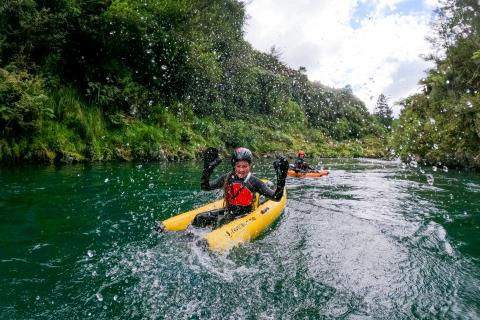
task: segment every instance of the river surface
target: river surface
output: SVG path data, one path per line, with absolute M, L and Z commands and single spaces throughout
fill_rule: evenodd
M 287 178 L 288 198 L 286 208 L 280 219 L 257 240 L 222 254 L 211 253 L 196 245 L 197 235 L 185 232 L 157 234 L 151 230 L 155 220 L 161 220 L 203 204 L 220 196 L 219 192 L 203 192 L 199 190 L 200 163 L 142 163 L 81 165 L 41 167 L 0 168 L 0 319 L 378 319 L 480 319 L 480 175 L 451 169 L 410 167 L 397 162 L 370 160 L 322 159 L 320 165 L 330 170 L 330 176 L 314 179 Z M 262 160 L 253 167 L 257 176 L 274 177 L 271 161 Z M 220 174 L 228 169 L 224 162 L 215 173 Z

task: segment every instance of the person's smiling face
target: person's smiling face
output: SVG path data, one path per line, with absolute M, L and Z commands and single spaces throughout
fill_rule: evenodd
M 242 160 L 235 163 L 235 175 L 236 173 L 237 177 L 242 178 L 242 179 L 246 177 L 250 171 L 250 164 L 246 161 Z

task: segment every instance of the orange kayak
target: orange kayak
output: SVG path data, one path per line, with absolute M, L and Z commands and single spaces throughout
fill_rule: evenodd
M 289 176 L 298 177 L 318 177 L 325 176 L 329 174 L 329 171 L 324 170 L 320 171 L 315 171 L 303 173 L 299 172 L 295 172 L 294 170 L 288 170 L 288 174 Z

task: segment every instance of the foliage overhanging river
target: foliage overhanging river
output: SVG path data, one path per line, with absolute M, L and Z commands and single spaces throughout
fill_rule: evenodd
M 299 319 L 333 318 L 354 319 L 426 319 L 480 319 L 480 179 L 478 175 L 451 170 L 405 167 L 399 163 L 370 160 L 323 159 L 323 166 L 331 169 L 331 175 L 317 179 L 287 179 L 288 197 L 286 210 L 278 222 L 258 240 L 231 250 L 228 254 L 212 254 L 195 245 L 196 236 L 185 233 L 157 234 L 151 230 L 154 222 L 212 200 L 220 193 L 199 191 L 200 163 L 171 163 L 81 165 L 46 167 L 0 168 L 0 319 L 113 319 L 117 318 L 174 319 Z M 255 165 L 254 172 L 261 176 L 274 177 L 270 161 L 262 161 Z M 227 165 L 223 163 L 216 173 L 226 170 Z

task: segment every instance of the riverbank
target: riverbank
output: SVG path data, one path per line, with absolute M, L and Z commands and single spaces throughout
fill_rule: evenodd
M 119 114 L 108 118 L 102 115 L 99 109 L 91 108 L 83 108 L 79 106 L 75 109 L 70 108 L 67 112 L 57 112 L 61 121 L 45 120 L 40 123 L 34 135 L 26 136 L 16 139 L 0 139 L 0 162 L 9 164 L 36 163 L 67 163 L 117 161 L 171 161 L 186 160 L 198 158 L 206 147 L 215 146 L 224 155 L 230 154 L 232 148 L 238 146 L 248 147 L 259 157 L 281 154 L 295 154 L 300 148 L 312 157 L 347 157 L 384 158 L 389 156 L 390 152 L 386 147 L 386 139 L 379 137 L 366 137 L 354 140 L 334 141 L 317 129 L 307 127 L 302 123 L 281 123 L 260 117 L 250 117 L 249 121 L 207 117 L 200 118 L 192 114 L 179 116 L 177 112 L 162 110 L 152 114 L 147 121 L 142 121 Z

